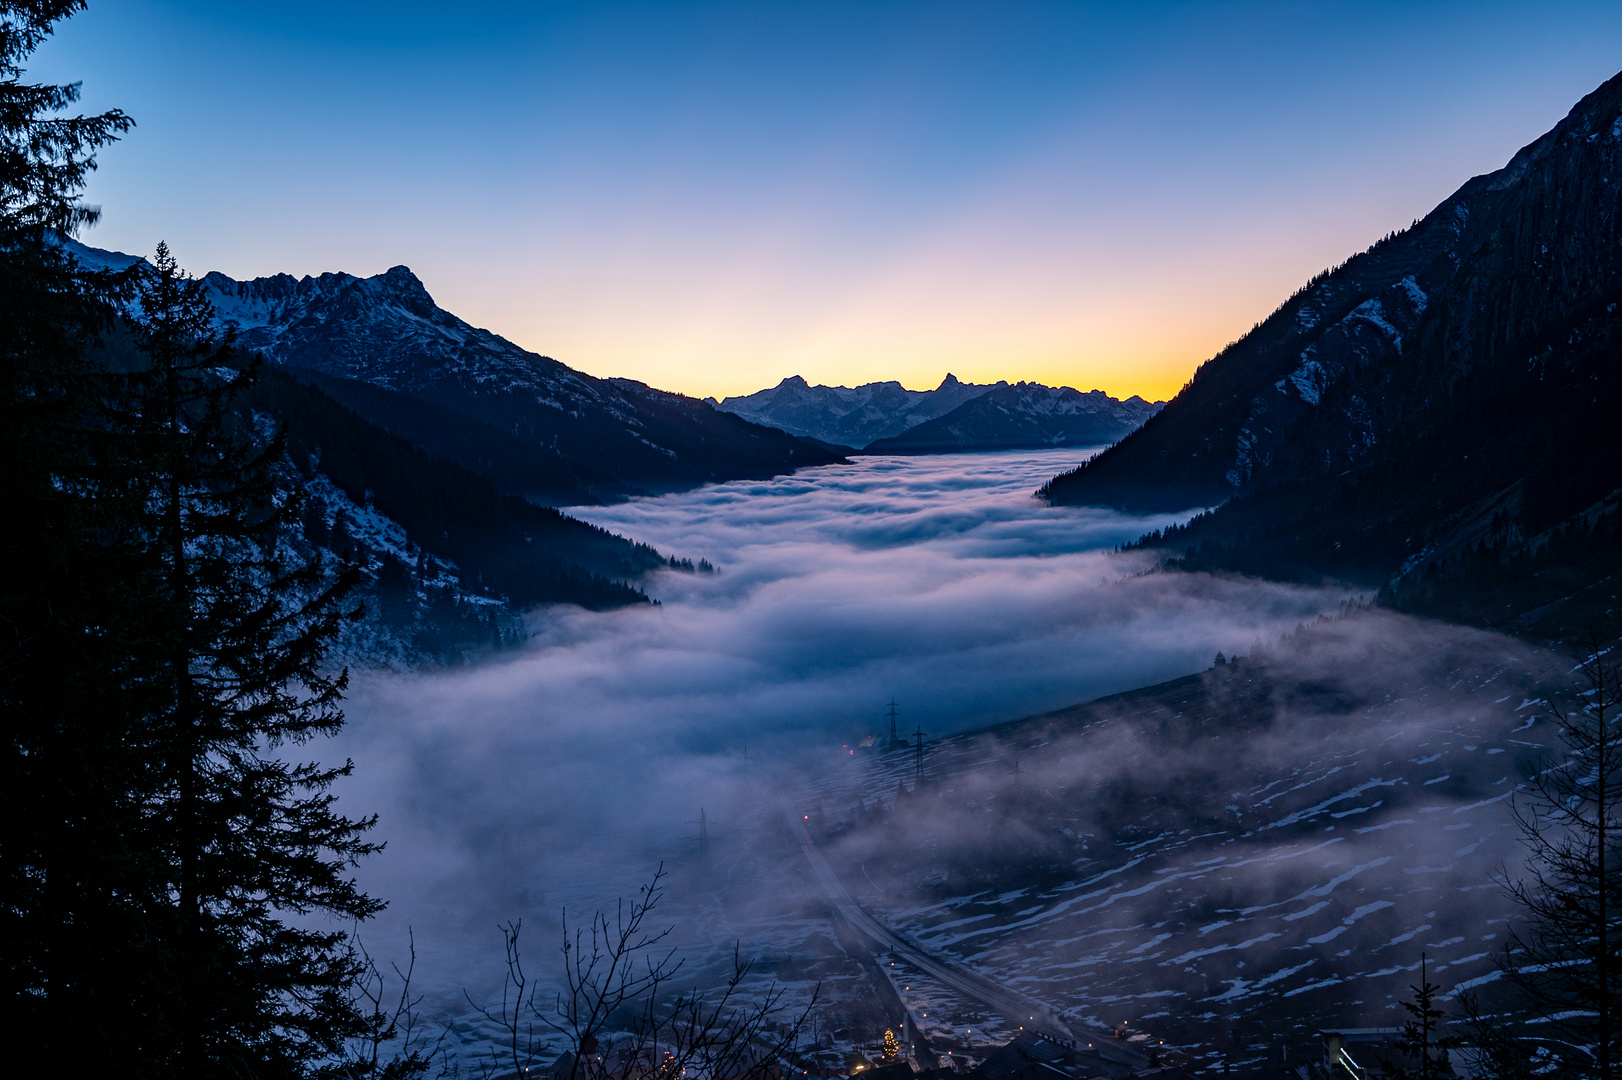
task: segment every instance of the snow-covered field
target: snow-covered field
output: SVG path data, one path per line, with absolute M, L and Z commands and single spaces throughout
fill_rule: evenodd
M 916 761 L 904 753 L 866 762 L 807 795 L 829 820 L 828 832 L 872 910 L 920 943 L 1062 1009 L 1073 1021 L 1108 1028 L 1125 1022 L 1219 1059 L 1279 1062 L 1285 1042 L 1301 1044 L 1323 1026 L 1399 1026 L 1423 955 L 1447 998 L 1490 981 L 1511 908 L 1499 883 L 1523 858 L 1511 810 L 1521 778 L 1560 746 L 1546 709 L 1530 698 L 1569 679 L 1563 668 L 1519 642 L 1379 613 L 1366 613 L 1301 634 L 1263 662 L 1221 667 L 1153 697 L 1139 695 L 943 744 L 929 754 L 923 798 L 893 796 L 898 783 L 911 788 Z M 995 846 L 1016 877 L 1022 849 L 1044 854 L 1041 884 L 1003 889 L 965 876 L 963 867 Z M 909 972 L 924 987 L 917 1009 L 992 1031 L 989 1018 Z M 1053 867 L 1055 849 L 1074 858 Z

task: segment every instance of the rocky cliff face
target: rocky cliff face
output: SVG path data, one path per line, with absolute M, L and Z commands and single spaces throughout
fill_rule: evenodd
M 1034 382 L 997 386 L 940 417 L 914 426 L 896 437 L 876 441 L 867 447 L 867 453 L 923 453 L 997 449 L 1023 449 L 1058 446 L 1100 446 L 1119 440 L 1137 428 L 1160 409 L 1162 403 L 1150 403 L 1136 396 L 1120 401 L 1097 389 L 1084 394 L 1070 387 L 1048 387 Z
M 810 385 L 799 375 L 783 379 L 777 386 L 748 395 L 727 397 L 717 407 L 757 423 L 836 445 L 862 448 L 879 439 L 895 436 L 919 424 L 944 415 L 960 405 L 1006 383 L 983 385 L 962 383 L 949 373 L 934 391 L 909 391 L 896 381 L 874 382 L 854 387 Z
M 286 274 L 240 282 L 213 272 L 203 279 L 222 322 L 237 326 L 240 343 L 280 364 L 429 401 L 530 445 L 540 471 L 558 475 L 557 487 L 578 491 L 582 499 L 667 490 L 714 480 L 764 477 L 839 459 L 825 449 L 719 411 L 706 402 L 627 380 L 594 378 L 467 323 L 438 306 L 409 268 L 398 266 L 368 279 L 338 272 L 296 279 Z M 403 408 L 382 408 L 368 418 L 387 427 Z
M 1245 337 L 1202 366 L 1188 386 L 1139 432 L 1077 473 L 1057 478 L 1044 490 L 1053 501 L 1163 508 L 1217 504 L 1233 495 L 1280 483 L 1334 476 L 1379 460 L 1459 407 L 1458 391 L 1467 383 L 1497 381 L 1502 389 L 1570 377 L 1549 361 L 1588 320 L 1610 315 L 1618 280 L 1618 194 L 1622 184 L 1622 82 L 1613 79 L 1577 105 L 1565 120 L 1495 173 L 1473 179 L 1413 227 L 1383 241 L 1305 287 Z

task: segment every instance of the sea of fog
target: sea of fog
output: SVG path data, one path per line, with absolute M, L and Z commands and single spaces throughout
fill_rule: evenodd
M 534 613 L 531 641 L 466 667 L 414 673 L 357 672 L 337 750 L 357 763 L 340 796 L 347 812 L 377 814 L 386 850 L 361 866 L 361 882 L 391 905 L 364 933 L 370 947 L 387 957 L 398 957 L 409 927 L 420 954 L 418 985 L 431 993 L 499 990 L 500 922 L 522 918 L 533 947 L 552 959 L 561 910 L 573 918 L 636 890 L 660 863 L 680 864 L 697 843 L 700 813 L 714 845 L 740 844 L 813 774 L 839 765 L 866 734 L 887 734 L 886 704 L 898 701 L 904 728 L 939 735 L 1031 714 L 1204 669 L 1217 651 L 1240 652 L 1344 601 L 1348 590 L 1300 588 L 1236 578 L 1150 572 L 1149 558 L 1113 548 L 1188 514 L 1142 517 L 1098 509 L 1049 507 L 1031 495 L 1039 483 L 1085 459 L 1085 451 L 1067 450 L 863 459 L 767 481 L 738 482 L 569 512 L 677 556 L 712 562 L 716 574 L 661 572 L 645 584 L 658 604 L 605 613 L 556 606 Z M 741 926 L 697 919 L 687 945 L 728 945 Z M 772 882 L 740 871 L 734 891 L 770 889 Z M 680 916 L 683 897 L 672 892 L 669 911 Z

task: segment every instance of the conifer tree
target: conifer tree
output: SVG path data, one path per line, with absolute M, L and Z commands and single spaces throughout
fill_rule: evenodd
M 97 212 L 79 200 L 96 151 L 129 129 L 131 120 L 116 110 L 88 117 L 64 112 L 78 99 L 77 86 L 27 83 L 23 64 L 59 20 L 83 8 L 82 0 L 0 1 L 0 461 L 0 733 L 0 976 L 4 981 L 6 1028 L 26 1036 L 28 1046 L 96 1061 L 115 1045 L 139 1048 L 146 1018 L 123 994 L 153 974 L 143 952 L 139 876 L 140 765 L 126 753 L 127 719 L 117 695 L 127 637 L 110 600 L 128 576 L 133 550 L 121 544 L 122 526 L 137 510 L 132 488 L 108 481 L 107 463 L 120 452 L 98 421 L 98 404 L 116 383 L 86 360 L 86 351 L 112 323 L 112 277 L 81 272 L 54 239 L 94 222 Z
M 349 920 L 363 920 L 382 906 L 357 888 L 347 870 L 376 847 L 363 837 L 372 822 L 339 815 L 330 786 L 352 768 L 288 760 L 310 738 L 337 730 L 347 674 L 324 667 L 326 651 L 348 613 L 341 600 L 354 583 L 354 568 L 335 576 L 317 560 L 301 558 L 287 541 L 300 510 L 289 470 L 278 485 L 281 440 L 253 430 L 233 404 L 254 373 L 214 331 L 212 311 L 199 283 L 188 278 L 161 244 L 151 270 L 140 277 L 131 328 L 144 366 L 130 375 L 132 411 L 123 421 L 139 438 L 147 498 L 141 532 L 152 577 L 133 616 L 144 633 L 131 692 L 141 703 L 153 765 L 151 841 L 166 874 L 171 1040 L 164 1052 L 180 1075 L 297 1075 L 332 1054 L 361 1024 L 348 993 L 359 971 L 344 934 L 294 925 L 288 918 L 319 910 Z
M 280 448 L 236 409 L 236 393 L 251 375 L 213 335 L 202 295 L 162 250 L 155 273 L 98 274 L 78 266 L 59 241 L 97 217 L 78 197 L 97 150 L 131 127 L 123 113 L 65 116 L 78 88 L 24 83 L 23 63 L 59 20 L 83 8 L 82 0 L 0 0 L 0 455 L 0 732 L 0 965 L 9 1043 L 79 1072 L 116 1068 L 122 1076 L 304 1075 L 333 1062 L 343 1036 L 379 1034 L 356 1006 L 355 977 L 362 969 L 343 934 L 310 930 L 289 920 L 315 910 L 361 919 L 379 906 L 349 880 L 348 865 L 369 851 L 364 822 L 338 815 L 328 787 L 348 770 L 285 760 L 299 743 L 337 727 L 344 677 L 322 666 L 351 576 L 300 561 L 284 529 L 298 502 L 276 475 Z M 139 313 L 132 331 L 120 316 L 134 292 Z
M 1578 669 L 1585 683 L 1568 709 L 1550 705 L 1567 753 L 1560 759 L 1542 762 L 1529 779 L 1533 797 L 1515 811 L 1529 855 L 1525 875 L 1507 886 L 1525 920 L 1510 936 L 1497 962 L 1510 991 L 1490 1008 L 1474 997 L 1465 999 L 1481 1050 L 1478 1071 L 1486 1076 L 1554 1075 L 1612 1080 L 1622 1071 L 1622 869 L 1622 821 L 1617 820 L 1622 798 L 1622 670 L 1596 639 Z
M 1436 1004 L 1442 987 L 1428 982 L 1426 956 L 1422 954 L 1420 983 L 1411 987 L 1415 997 L 1400 1003 L 1410 1016 L 1397 1043 L 1398 1050 L 1411 1061 L 1411 1065 L 1385 1063 L 1387 1074 L 1394 1080 L 1441 1080 L 1455 1076 L 1449 1054 L 1463 1045 L 1462 1036 L 1441 1034 L 1441 1023 L 1445 1014 Z

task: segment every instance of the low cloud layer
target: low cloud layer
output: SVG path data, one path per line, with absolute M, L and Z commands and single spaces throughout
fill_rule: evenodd
M 549 949 L 558 907 L 579 911 L 634 890 L 661 860 L 677 860 L 692 847 L 701 808 L 718 844 L 740 839 L 771 813 L 771 799 L 790 792 L 868 733 L 880 733 L 886 701 L 901 702 L 903 725 L 939 735 L 1039 712 L 1205 668 L 1216 650 L 1242 651 L 1342 602 L 1348 592 L 1192 575 L 1142 574 L 1148 560 L 1107 550 L 1175 517 L 1130 517 L 1103 510 L 1047 507 L 1029 495 L 1039 482 L 1079 460 L 1076 451 L 862 460 L 772 481 L 736 483 L 580 512 L 585 518 L 675 554 L 716 563 L 717 575 L 664 573 L 650 584 L 661 605 L 603 614 L 563 608 L 538 612 L 533 642 L 470 668 L 412 675 L 363 674 L 356 678 L 338 751 L 355 757 L 358 776 L 343 790 L 346 809 L 378 812 L 389 849 L 362 869 L 363 881 L 392 905 L 368 936 L 386 947 L 414 927 L 430 986 L 468 985 L 493 968 L 494 922 L 515 916 L 531 920 L 536 947 Z
M 1492 960 L 1516 911 L 1497 878 L 1518 875 L 1525 853 L 1510 809 L 1523 777 L 1563 749 L 1539 697 L 1570 686 L 1569 665 L 1513 639 L 1376 610 L 1314 625 L 1254 657 L 1166 688 L 937 744 L 928 755 L 924 789 L 913 787 L 914 762 L 903 754 L 875 756 L 822 779 L 806 802 L 829 851 L 871 909 L 937 951 L 1029 991 L 1080 1024 L 1140 1023 L 1217 1061 L 1277 1062 L 1282 1042 L 1305 1044 L 1326 1024 L 1389 1026 L 1403 1022 L 1399 1006 L 1425 953 L 1430 977 L 1449 993 L 1494 982 Z M 917 972 L 906 973 L 917 994 L 908 1005 L 936 1020 L 971 1016 L 978 1036 L 994 1042 L 1008 1032 Z

